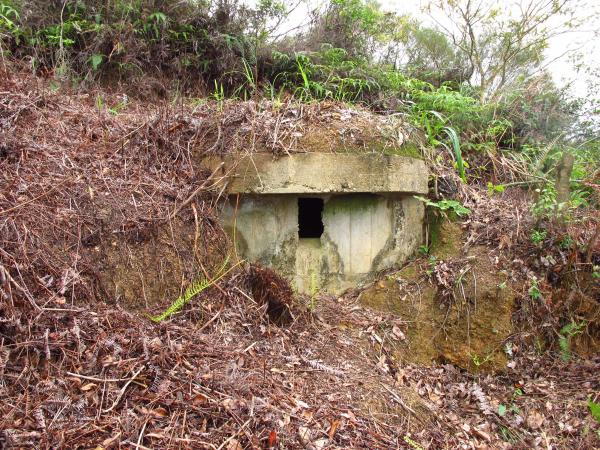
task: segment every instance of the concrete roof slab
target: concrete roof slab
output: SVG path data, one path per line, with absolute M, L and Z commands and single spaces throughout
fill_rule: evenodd
M 230 194 L 243 193 L 266 194 L 294 194 L 345 193 L 371 192 L 375 193 L 400 192 L 425 194 L 428 190 L 428 170 L 424 161 L 409 157 L 374 153 L 356 154 L 314 153 L 301 153 L 277 158 L 269 154 L 258 153 L 245 156 L 229 155 L 222 158 L 212 157 L 204 160 L 203 164 L 213 169 L 223 162 L 222 173 L 228 175 L 228 190 Z

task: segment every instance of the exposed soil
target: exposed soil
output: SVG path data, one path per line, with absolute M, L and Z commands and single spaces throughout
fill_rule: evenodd
M 452 304 L 444 303 L 441 292 L 429 279 L 421 267 L 410 265 L 360 293 L 359 301 L 366 306 L 396 314 L 408 324 L 406 346 L 397 349 L 397 357 L 405 362 L 432 365 L 446 362 L 471 371 L 505 369 L 507 361 L 505 347 L 507 340 L 514 332 L 512 318 L 515 306 L 515 296 L 506 273 L 499 272 L 489 260 L 486 247 L 476 247 L 471 249 L 466 257 L 452 261 L 460 267 L 460 281 L 456 285 Z M 442 276 L 447 263 L 441 262 L 437 268 L 437 275 Z

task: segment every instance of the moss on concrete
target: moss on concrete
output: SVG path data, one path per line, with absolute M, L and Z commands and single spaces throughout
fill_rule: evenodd
M 327 203 L 327 208 L 326 212 L 328 215 L 357 213 L 366 211 L 374 207 L 374 205 L 377 201 L 377 196 L 373 194 L 351 194 L 353 195 L 332 196 Z
M 419 146 L 412 142 L 408 142 L 399 147 L 384 147 L 379 150 L 382 153 L 386 155 L 390 155 L 410 157 L 418 159 L 424 159 L 422 152 Z

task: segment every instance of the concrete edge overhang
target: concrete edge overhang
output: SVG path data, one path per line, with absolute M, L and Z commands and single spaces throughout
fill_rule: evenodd
M 347 193 L 413 193 L 426 194 L 428 190 L 428 170 L 424 161 L 408 157 L 373 153 L 357 154 L 311 153 L 300 153 L 277 158 L 270 154 L 255 153 L 244 156 L 211 157 L 203 160 L 202 164 L 213 171 L 218 168 L 221 176 L 225 175 L 228 182 L 227 191 L 231 194 L 315 194 L 330 193 L 334 194 Z

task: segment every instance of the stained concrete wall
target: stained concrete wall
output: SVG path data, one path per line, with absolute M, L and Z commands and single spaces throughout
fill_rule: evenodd
M 377 193 L 400 192 L 427 193 L 428 187 L 427 168 L 423 160 L 407 157 L 374 153 L 352 154 L 318 153 L 306 153 L 276 158 L 270 154 L 250 154 L 243 157 L 239 155 L 207 158 L 202 164 L 211 169 L 221 168 L 221 174 L 227 177 L 229 193 L 287 194 L 310 193 L 314 194 L 333 193 L 360 193 L 364 192 Z
M 227 184 L 227 191 L 231 196 L 222 213 L 224 223 L 235 241 L 240 257 L 271 266 L 294 282 L 300 292 L 313 293 L 321 289 L 336 293 L 367 279 L 380 270 L 400 265 L 422 242 L 423 205 L 411 195 L 427 193 L 428 171 L 423 161 L 412 158 L 374 153 L 352 154 L 308 153 L 277 157 L 267 154 L 250 154 L 245 157 L 239 155 L 205 159 L 204 165 L 220 175 Z M 320 238 L 300 239 L 298 235 L 298 200 L 300 196 L 314 196 L 324 199 L 323 221 L 324 231 Z
M 233 196 L 225 205 L 221 215 L 226 230 L 235 242 L 238 256 L 249 261 L 254 261 L 277 268 L 283 275 L 290 276 L 294 274 L 295 254 L 298 238 L 298 210 L 297 201 L 294 196 L 274 195 L 268 196 L 244 196 L 238 200 Z
M 247 260 L 254 261 L 273 267 L 292 281 L 300 292 L 311 293 L 321 290 L 337 293 L 368 279 L 374 272 L 401 264 L 422 243 L 422 224 L 424 212 L 422 203 L 411 196 L 396 194 L 362 194 L 328 195 L 317 196 L 324 199 L 323 221 L 324 231 L 321 238 L 303 239 L 298 238 L 298 195 L 244 195 L 239 200 L 233 195 L 221 214 L 226 227 L 234 238 L 239 255 Z

